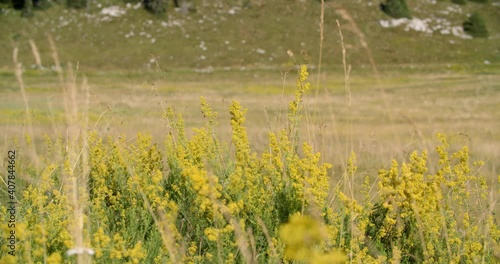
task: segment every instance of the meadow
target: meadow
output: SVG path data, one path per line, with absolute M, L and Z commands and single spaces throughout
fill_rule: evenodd
M 302 22 L 293 18 L 304 16 L 310 26 L 319 15 L 318 9 L 305 8 L 302 1 L 242 12 L 241 26 L 227 14 L 227 22 L 215 21 L 201 12 L 188 20 L 203 19 L 232 32 L 259 16 L 259 24 L 249 24 L 244 38 L 256 34 L 267 41 L 244 43 L 229 33 L 227 43 L 240 45 L 226 53 L 212 50 L 221 39 L 193 31 L 187 23 L 175 30 L 158 33 L 155 40 L 182 32 L 191 44 L 175 39 L 164 54 L 161 45 L 145 45 L 134 51 L 117 38 L 113 50 L 102 39 L 118 27 L 120 34 L 129 31 L 130 22 L 98 25 L 83 13 L 46 35 L 43 28 L 51 26 L 51 18 L 75 13 L 51 8 L 39 22 L 41 26 L 30 37 L 39 45 L 36 53 L 22 32 L 8 44 L 0 39 L 0 45 L 15 51 L 0 54 L 0 128 L 2 133 L 0 210 L 2 217 L 0 239 L 0 263 L 455 263 L 496 263 L 500 261 L 500 207 L 497 203 L 500 188 L 500 69 L 495 41 L 454 39 L 458 48 L 447 53 L 444 45 L 428 45 L 441 42 L 446 37 L 426 38 L 420 46 L 411 39 L 415 31 L 404 37 L 394 28 L 384 35 L 356 33 L 348 19 L 359 21 L 381 14 L 369 11 L 365 17 L 338 14 L 344 24 L 328 16 L 323 25 L 331 30 L 322 46 Z M 279 12 L 290 12 L 283 25 L 299 28 L 297 36 L 280 35 L 277 27 L 261 33 L 259 29 Z M 80 31 L 70 26 L 93 25 L 92 38 L 86 39 Z M 37 52 L 46 67 L 30 66 Z M 1 30 L 21 21 L 13 17 L 0 26 Z M 125 18 L 143 20 L 144 14 L 128 12 Z M 346 9 L 356 12 L 356 1 L 345 2 Z M 289 48 L 270 47 L 275 43 L 291 43 Z M 482 7 L 493 21 L 495 11 Z M 365 36 L 372 45 L 368 49 L 360 39 Z M 242 52 L 244 44 L 252 45 L 251 52 Z M 386 46 L 402 46 L 401 50 L 386 50 Z M 332 3 L 325 10 L 341 10 Z M 93 45 L 83 45 L 73 34 Z M 314 63 L 323 50 L 324 60 Z M 146 21 L 140 30 L 148 30 Z M 174 13 L 168 23 L 178 18 Z
M 370 71 L 351 72 L 347 86 L 340 69 L 328 69 L 320 76 L 309 75 L 304 64 L 282 72 L 271 70 L 228 71 L 223 69 L 207 74 L 153 71 L 146 78 L 140 73 L 95 73 L 80 77 L 76 71 L 55 72 L 29 71 L 24 74 L 31 124 L 27 122 L 25 105 L 11 73 L 5 72 L 2 108 L 2 127 L 5 134 L 3 152 L 18 150 L 16 198 L 20 203 L 16 231 L 18 235 L 18 257 L 7 255 L 7 243 L 2 243 L 2 263 L 89 263 L 150 263 L 344 263 L 486 262 L 492 263 L 498 260 L 500 232 L 497 227 L 498 159 L 498 77 L 495 67 L 480 67 L 474 75 L 451 66 L 448 71 L 437 73 L 429 69 L 383 69 L 383 78 L 376 79 Z M 66 252 L 87 247 L 96 255 L 89 256 L 83 251 L 75 257 Z M 2 165 L 6 171 L 9 163 L 4 158 Z M 9 229 L 3 223 L 4 239 Z M 3 202 L 9 194 L 2 191 Z M 7 215 L 6 205 L 1 210 Z

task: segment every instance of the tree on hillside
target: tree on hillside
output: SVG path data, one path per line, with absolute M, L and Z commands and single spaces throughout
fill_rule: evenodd
M 160 15 L 165 13 L 167 9 L 168 4 L 168 0 L 143 0 L 143 4 L 145 9 L 150 12 L 157 15 Z M 173 0 L 173 3 L 174 7 L 180 7 L 178 0 Z
M 24 17 L 32 17 L 33 15 L 33 2 L 29 0 L 25 0 L 24 3 L 24 5 L 22 9 L 21 16 Z
M 17 10 L 19 10 L 23 9 L 24 5 L 25 5 L 25 1 L 23 0 L 11 0 L 12 7 Z
M 146 10 L 156 15 L 161 15 L 166 13 L 168 3 L 167 0 L 143 0 L 143 5 Z
M 35 10 L 41 10 L 50 7 L 50 2 L 47 0 L 0 0 L 0 5 L 4 4 L 5 8 L 13 8 L 16 10 L 21 10 L 21 16 L 24 17 L 32 17 L 34 13 L 32 12 Z
M 489 33 L 487 29 L 486 24 L 484 20 L 479 13 L 475 12 L 463 23 L 463 30 L 470 35 L 475 38 L 487 38 L 489 37 Z
M 51 6 L 51 2 L 50 4 L 49 0 L 34 0 L 32 1 L 34 9 L 39 10 L 41 10 L 49 8 Z
M 66 0 L 66 5 L 71 8 L 79 9 L 86 8 L 88 3 L 88 0 Z
M 0 15 L 4 12 L 5 12 L 6 9 L 9 8 L 10 1 L 8 0 L 0 0 Z
M 411 13 L 409 8 L 406 2 L 406 0 L 386 0 L 386 2 L 381 4 L 380 7 L 383 12 L 388 15 L 394 18 L 407 18 L 411 19 Z
M 11 3 L 13 8 L 17 10 L 21 10 L 21 16 L 24 17 L 32 17 L 33 15 L 33 4 L 32 0 L 12 0 Z

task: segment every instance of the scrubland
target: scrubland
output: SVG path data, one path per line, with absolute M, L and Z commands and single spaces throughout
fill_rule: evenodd
M 166 21 L 147 20 L 129 7 L 124 20 L 98 22 L 87 14 L 53 8 L 39 18 L 40 28 L 30 36 L 40 47 L 40 59 L 52 67 L 30 67 L 31 47 L 27 42 L 14 42 L 14 67 L 9 66 L 11 55 L 1 54 L 0 73 L 0 127 L 2 134 L 0 169 L 16 178 L 1 177 L 0 212 L 7 217 L 0 224 L 0 263 L 496 263 L 500 261 L 499 196 L 500 188 L 500 74 L 494 41 L 454 39 L 455 50 L 434 44 L 449 40 L 447 35 L 424 39 L 421 46 L 412 39 L 416 32 L 403 36 L 396 28 L 367 32 L 381 16 L 376 8 L 361 16 L 350 17 L 346 10 L 361 10 L 361 1 L 346 1 L 344 10 L 332 3 L 324 9 L 338 17 L 328 16 L 320 30 L 325 37 L 324 45 L 317 45 L 317 19 L 320 11 L 298 1 L 285 5 L 264 5 L 241 15 L 239 23 L 228 13 L 199 14 L 182 22 L 176 13 Z M 238 32 L 244 29 L 245 42 L 231 34 L 221 47 L 218 34 L 208 35 L 196 32 L 219 31 Z M 53 23 L 51 16 L 72 17 L 45 35 Z M 417 4 L 423 13 L 446 4 L 442 2 Z M 266 25 L 287 25 L 300 29 L 296 35 L 277 27 L 264 30 Z M 159 42 L 181 33 L 184 39 L 174 38 L 167 52 Z M 14 228 L 7 219 L 12 216 L 9 201 L 17 201 Z M 15 233 L 15 256 L 10 255 L 11 233 Z M 125 38 L 143 48 L 133 51 L 124 42 Z M 349 18 L 359 22 L 363 32 L 355 32 Z M 494 22 L 494 10 L 482 7 L 490 20 Z M 106 49 L 106 37 L 116 44 L 115 49 Z M 12 16 L 1 28 L 20 22 Z M 82 25 L 92 26 L 88 36 L 83 36 Z M 453 23 L 460 20 L 461 11 L 449 17 Z M 9 151 L 16 151 L 15 166 L 11 162 Z M 281 23 L 273 14 L 288 14 Z M 131 26 L 135 20 L 144 20 L 137 29 Z M 199 26 L 188 21 L 206 21 Z M 266 41 L 253 41 L 253 35 Z M 72 41 L 77 34 L 83 41 Z M 154 28 L 157 23 L 168 30 Z M 259 23 L 247 24 L 259 17 Z M 15 191 L 8 191 L 14 181 Z M 1 47 L 12 45 L 3 41 Z
M 234 79 L 221 77 L 230 74 L 224 71 L 196 78 L 221 79 L 204 82 L 171 80 L 182 89 L 170 87 L 167 73 L 152 72 L 148 83 L 133 82 L 132 76 L 116 88 L 115 76 L 102 77 L 102 89 L 92 88 L 92 76 L 80 79 L 74 71 L 60 72 L 61 80 L 52 75 L 36 76 L 48 80 L 39 87 L 26 90 L 28 102 L 12 97 L 1 111 L 13 111 L 2 121 L 6 136 L 3 152 L 14 149 L 19 153 L 16 165 L 18 210 L 16 227 L 17 257 L 8 256 L 6 239 L 2 239 L 2 263 L 218 263 L 387 263 L 443 263 L 498 262 L 500 231 L 496 223 L 498 186 L 497 167 L 498 145 L 496 114 L 492 109 L 498 106 L 497 86 L 478 86 L 478 77 L 461 74 L 398 76 L 377 80 L 366 75 L 360 79 L 333 74 L 320 77 L 321 85 L 311 85 L 307 65 L 295 65 L 286 72 L 253 71 Z M 483 75 L 480 83 L 492 84 L 497 76 Z M 26 122 L 25 111 L 32 116 L 31 123 Z M 7 215 L 7 206 L 1 205 L 2 214 Z M 9 230 L 3 222 L 4 238 Z M 234 84 L 241 89 L 224 89 Z M 3 91 L 7 98 L 15 92 Z

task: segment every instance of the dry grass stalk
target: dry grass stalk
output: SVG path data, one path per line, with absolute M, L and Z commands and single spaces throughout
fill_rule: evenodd
M 341 42 L 342 54 L 342 60 L 344 72 L 344 83 L 346 91 L 347 123 L 346 143 L 345 154 L 345 160 L 344 173 L 343 177 L 344 181 L 344 193 L 350 193 L 351 200 L 354 200 L 354 186 L 353 188 L 354 180 L 354 173 L 350 173 L 348 169 L 349 151 L 349 145 L 353 148 L 353 139 L 351 123 L 351 113 L 352 99 L 350 87 L 350 79 L 351 65 L 348 65 L 346 59 L 346 51 L 343 34 L 341 28 L 340 22 L 336 20 L 337 25 L 340 38 Z M 354 220 L 352 215 L 350 213 L 349 218 L 349 228 L 352 233 L 354 230 Z M 351 263 L 353 256 L 352 244 L 351 244 L 348 256 L 349 256 Z M 351 202 L 351 206 L 350 210 L 353 211 L 353 205 Z
M 318 68 L 317 79 L 316 88 L 316 92 L 315 96 L 317 101 L 319 88 L 320 87 L 321 69 L 323 53 L 324 32 L 324 17 L 325 5 L 324 0 L 321 0 L 321 5 L 320 24 L 319 22 L 320 30 L 320 42 L 319 49 Z M 326 88 L 325 90 L 325 94 L 327 92 Z
M 240 224 L 239 224 L 237 220 L 231 213 L 229 209 L 223 204 L 218 201 L 219 200 L 212 199 L 212 202 L 216 203 L 219 208 L 220 208 L 223 215 L 227 222 L 228 222 L 234 227 L 234 231 L 236 238 L 236 242 L 237 246 L 241 253 L 244 260 L 246 264 L 253 263 L 257 263 L 256 259 L 254 259 L 255 254 L 250 251 L 250 247 L 248 239 L 247 240 L 248 233 L 244 231 Z
M 32 52 L 35 60 L 36 65 L 38 68 L 42 68 L 42 63 L 40 54 L 37 47 L 35 43 L 32 39 L 29 39 L 29 43 L 31 47 Z
M 67 136 L 66 149 L 68 152 L 68 161 L 71 166 L 67 172 L 63 174 L 64 191 L 70 198 L 71 203 L 68 208 L 68 213 L 73 215 L 74 222 L 68 226 L 74 240 L 74 249 L 69 250 L 77 250 L 77 264 L 91 263 L 91 260 L 88 251 L 78 249 L 86 249 L 84 240 L 85 234 L 85 213 L 85 209 L 88 205 L 88 192 L 86 187 L 90 171 L 87 138 L 85 131 L 88 124 L 88 114 L 90 95 L 90 88 L 85 80 L 82 86 L 82 94 L 80 95 L 77 87 L 76 80 L 78 69 L 78 63 L 75 72 L 70 64 L 66 73 L 66 78 L 61 66 L 56 46 L 51 36 L 47 35 L 52 54 L 53 59 L 62 89 L 67 128 L 66 132 Z M 79 119 L 79 102 L 76 98 L 83 98 L 84 108 L 81 125 Z M 79 139 L 81 139 L 81 143 L 79 145 Z
M 394 124 L 394 118 L 392 114 L 388 109 L 391 109 L 388 101 L 387 96 L 383 88 L 381 88 L 381 80 L 379 71 L 374 59 L 372 52 L 369 46 L 364 33 L 360 29 L 355 21 L 348 11 L 337 4 L 333 4 L 336 10 L 336 13 L 340 15 L 349 25 L 349 30 L 353 32 L 354 34 L 358 36 L 360 44 L 364 49 L 366 53 L 374 74 L 377 80 L 381 95 L 384 103 L 384 107 L 386 110 L 387 116 L 390 122 L 392 130 L 396 133 L 396 128 Z
M 346 147 L 345 152 L 345 159 L 346 163 L 344 167 L 345 167 L 345 173 L 347 176 L 347 162 L 349 155 L 349 149 L 350 135 L 352 138 L 352 134 L 350 121 L 350 117 L 352 102 L 350 87 L 350 72 L 351 68 L 350 65 L 347 65 L 346 58 L 346 50 L 343 36 L 340 23 L 337 19 L 336 21 L 341 42 L 342 54 L 342 58 L 344 73 L 344 83 L 346 91 L 346 106 L 348 110 L 346 119 L 347 119 Z M 348 186 L 345 181 L 344 187 Z M 347 194 L 347 189 L 343 191 Z M 353 145 L 351 142 L 351 146 Z M 346 180 L 346 178 L 343 179 Z
M 165 213 L 162 208 L 158 210 L 158 214 L 160 218 L 160 220 L 156 217 L 149 203 L 146 198 L 145 193 L 141 192 L 142 196 L 154 220 L 157 225 L 166 249 L 168 250 L 171 259 L 171 263 L 179 263 L 183 260 L 183 256 L 178 254 L 183 250 L 179 250 L 176 246 L 176 242 L 175 237 L 172 236 L 172 231 L 170 228 L 171 226 L 175 226 L 175 224 L 170 222 L 165 215 Z
M 374 59 L 370 48 L 363 33 L 359 28 L 357 24 L 347 10 L 337 5 L 336 9 L 336 13 L 340 15 L 343 19 L 347 21 L 350 27 L 350 30 L 358 36 L 361 45 L 365 50 L 375 76 L 376 76 L 377 80 L 380 80 L 380 75 Z
M 63 83 L 64 79 L 60 62 L 56 47 L 53 39 L 51 35 L 49 34 L 47 34 L 47 39 L 48 39 L 51 50 L 51 55 L 54 62 L 55 68 L 55 70 L 58 74 L 59 79 L 60 83 Z
M 429 254 L 427 248 L 427 243 L 426 243 L 423 231 L 423 226 L 421 218 L 416 205 L 414 204 L 416 203 L 412 203 L 411 205 L 414 213 L 418 228 L 418 232 L 419 240 L 420 240 L 424 255 L 425 261 L 425 262 L 429 262 Z
M 259 224 L 263 231 L 267 241 L 272 255 L 271 258 L 275 261 L 272 263 L 280 263 L 279 256 L 277 253 L 276 248 L 273 242 L 269 233 L 268 229 L 265 224 L 260 217 L 257 217 L 257 223 Z
M 34 162 L 36 167 L 38 168 L 40 163 L 37 152 L 33 128 L 32 118 L 32 114 L 29 106 L 29 102 L 24 83 L 22 75 L 23 75 L 22 63 L 18 62 L 18 48 L 19 47 L 15 46 L 13 52 L 14 74 L 15 72 L 16 79 L 20 87 L 21 93 L 23 100 L 25 108 L 26 121 L 26 125 L 28 130 L 28 136 L 32 142 L 30 143 L 31 149 L 31 157 Z

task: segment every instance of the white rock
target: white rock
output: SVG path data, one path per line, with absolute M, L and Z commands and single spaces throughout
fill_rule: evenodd
M 122 7 L 116 6 L 111 6 L 109 7 L 103 8 L 100 13 L 103 15 L 105 15 L 113 17 L 119 17 L 125 14 L 126 12 L 126 10 L 121 8 Z

